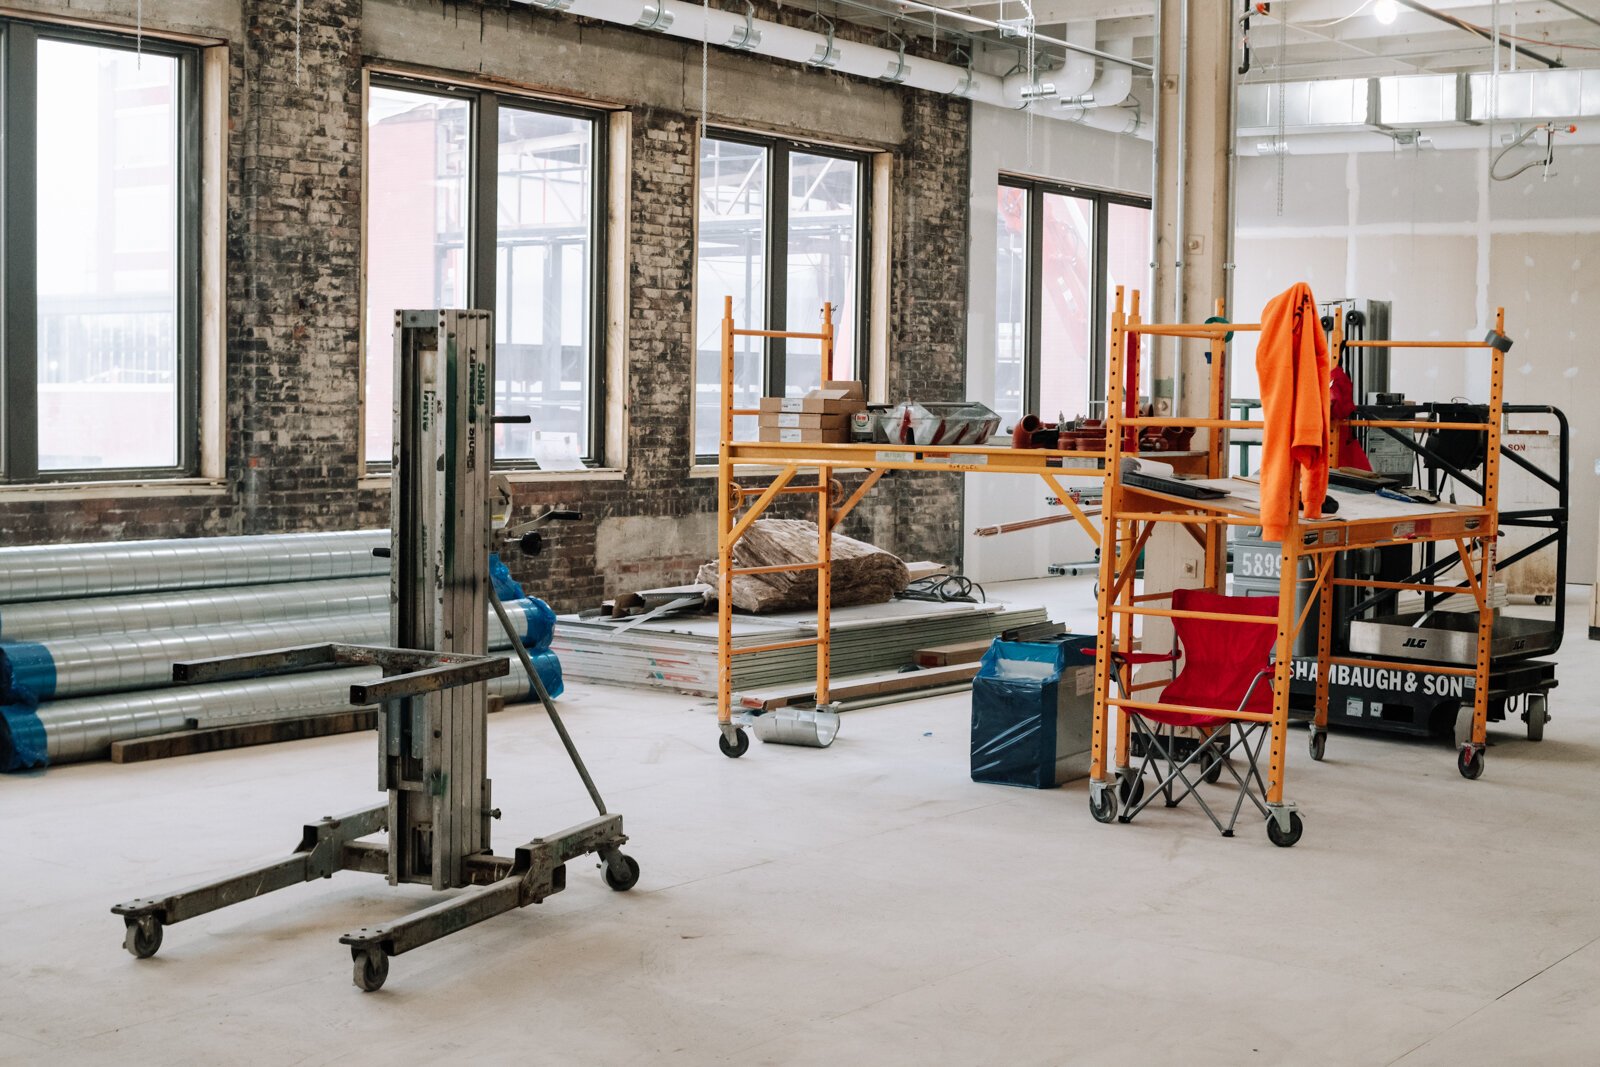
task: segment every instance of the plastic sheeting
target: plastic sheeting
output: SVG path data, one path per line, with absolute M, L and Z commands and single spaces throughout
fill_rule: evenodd
M 971 774 L 973 781 L 1051 789 L 1088 768 L 1075 766 L 1082 754 L 1079 738 L 1087 738 L 1092 712 L 1092 695 L 1085 708 L 1077 681 L 1092 676 L 1094 662 L 1079 650 L 1094 647 L 1094 637 L 1068 637 L 1048 642 L 1013 642 L 996 639 L 984 656 L 972 687 Z

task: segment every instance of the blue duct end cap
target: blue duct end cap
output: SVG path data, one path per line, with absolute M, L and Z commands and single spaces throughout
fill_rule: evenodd
M 34 694 L 18 683 L 12 657 L 15 649 L 0 649 L 0 773 L 44 767 L 48 762 L 48 750 L 44 727 L 36 712 L 38 702 Z
M 5 643 L 0 653 L 10 664 L 0 679 L 0 684 L 23 689 L 37 699 L 50 699 L 56 693 L 57 673 L 53 658 L 45 645 L 32 642 Z
M 559 698 L 564 692 L 564 682 L 560 661 L 553 652 L 546 649 L 530 653 L 537 673 L 551 699 Z M 534 696 L 530 691 L 529 696 Z

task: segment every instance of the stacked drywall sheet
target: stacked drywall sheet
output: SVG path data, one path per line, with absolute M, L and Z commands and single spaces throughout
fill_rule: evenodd
M 603 618 L 588 619 L 561 615 L 551 647 L 560 657 L 566 678 L 654 688 L 714 697 L 717 687 L 717 621 L 715 616 L 695 615 L 636 622 Z M 1044 609 L 1011 605 L 893 601 L 835 609 L 832 616 L 830 660 L 834 677 L 890 671 L 912 662 L 915 650 L 931 646 L 990 638 L 1012 628 L 1048 621 Z M 735 692 L 790 684 L 815 677 L 815 648 L 801 647 L 735 656 L 733 681 Z M 803 640 L 816 634 L 816 613 L 801 611 L 761 616 L 735 615 L 732 640 L 735 648 Z

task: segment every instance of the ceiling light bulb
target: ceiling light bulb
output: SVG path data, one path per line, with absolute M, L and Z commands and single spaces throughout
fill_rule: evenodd
M 1398 14 L 1398 5 L 1395 0 L 1377 0 L 1373 8 L 1373 15 L 1380 24 L 1389 25 L 1394 22 Z

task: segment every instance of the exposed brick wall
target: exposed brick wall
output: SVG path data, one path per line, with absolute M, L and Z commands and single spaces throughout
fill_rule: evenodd
M 227 262 L 228 278 L 227 487 L 214 497 L 0 504 L 0 534 L 8 544 L 377 526 L 387 522 L 387 491 L 358 488 L 360 158 L 361 18 L 375 8 L 358 0 L 313 0 L 302 8 L 300 72 L 296 79 L 293 0 L 243 0 L 244 41 L 231 41 Z M 623 383 L 628 435 L 626 467 L 619 480 L 533 483 L 518 490 L 527 506 L 559 503 L 583 511 L 583 520 L 549 530 L 547 552 L 536 560 L 507 559 L 517 576 L 563 611 L 586 607 L 628 588 L 690 581 L 699 563 L 714 556 L 715 479 L 688 477 L 692 459 L 695 116 L 641 105 L 632 109 L 632 173 L 612 177 L 630 183 L 628 344 Z M 969 104 L 903 89 L 905 142 L 896 152 L 893 184 L 889 397 L 960 398 L 964 382 Z M 846 531 L 909 557 L 956 561 L 960 553 L 961 477 L 949 475 L 888 476 L 849 521 Z M 565 18 L 519 9 L 488 19 L 484 33 L 516 33 L 533 21 Z M 773 514 L 806 516 L 815 500 L 791 496 Z

